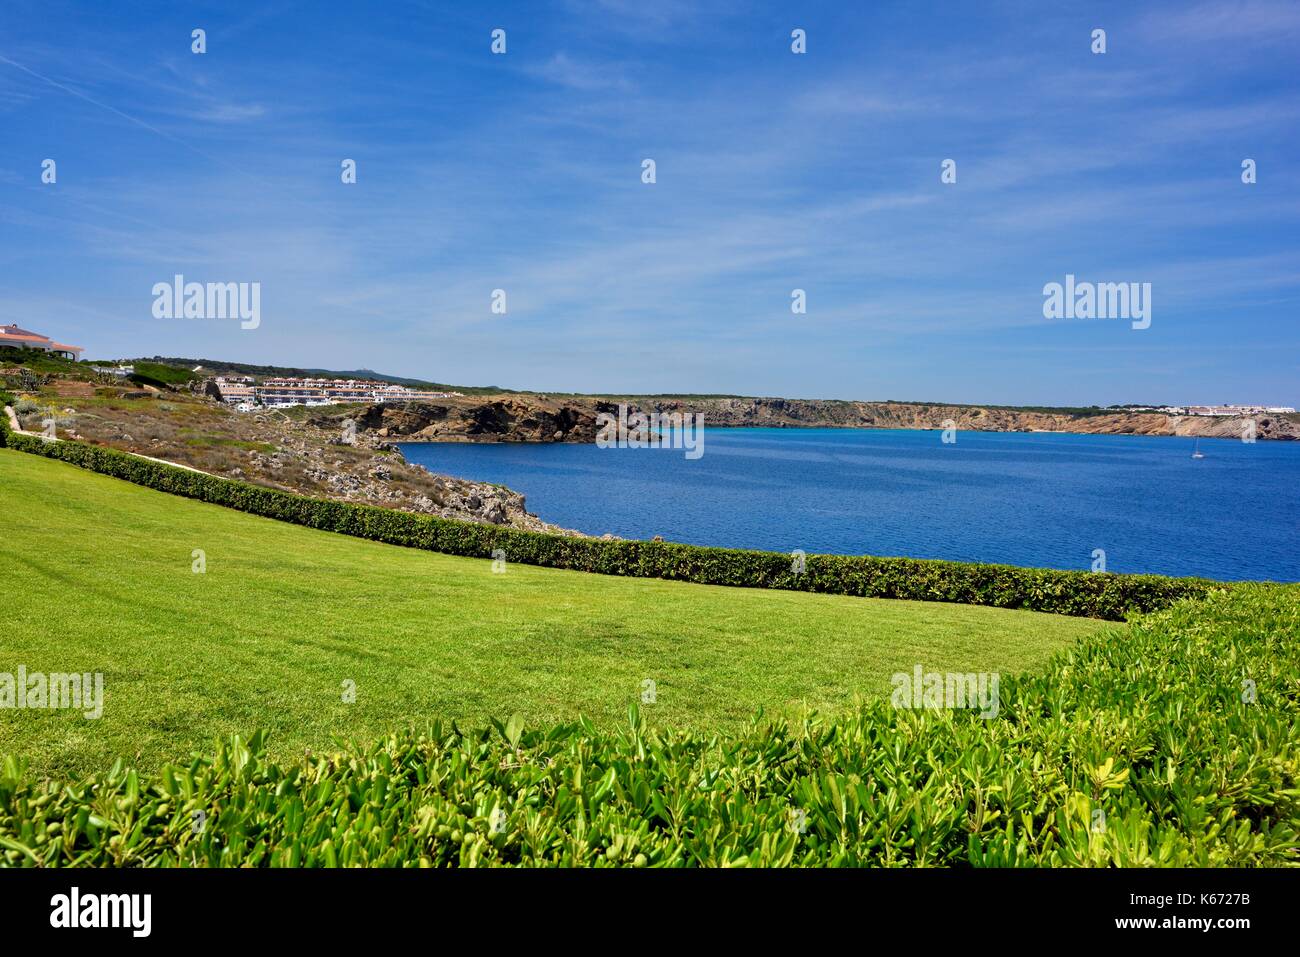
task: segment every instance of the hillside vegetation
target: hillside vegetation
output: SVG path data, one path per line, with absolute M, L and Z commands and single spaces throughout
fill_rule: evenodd
M 78 374 L 91 375 L 90 370 L 84 365 L 60 356 L 35 350 L 21 349 L 9 346 L 0 346 L 0 370 L 24 368 L 39 374 Z
M 154 392 L 124 387 L 121 381 L 97 384 L 85 394 L 72 394 L 61 379 L 39 387 L 17 402 L 21 426 L 39 432 L 47 418 L 56 418 L 60 437 L 182 464 L 204 472 L 335 500 L 372 502 L 391 508 L 474 521 L 486 521 L 525 529 L 562 531 L 527 512 L 523 496 L 498 486 L 438 475 L 407 463 L 395 447 L 364 432 L 348 437 L 344 424 L 360 407 L 331 407 L 328 418 L 317 408 L 268 409 L 246 414 L 183 387 L 177 377 L 191 374 L 179 369 L 170 385 L 150 377 L 133 376 L 131 380 L 157 386 Z

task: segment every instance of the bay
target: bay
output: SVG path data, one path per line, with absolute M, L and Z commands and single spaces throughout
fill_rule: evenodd
M 1119 435 L 960 432 L 953 444 L 943 444 L 939 431 L 814 429 L 707 429 L 704 456 L 688 461 L 681 450 L 600 448 L 592 444 L 404 443 L 406 458 L 435 472 L 505 485 L 527 496 L 528 509 L 547 521 L 583 532 L 785 552 L 892 555 L 1084 570 L 1093 568 L 1095 550 L 1104 550 L 1107 571 L 1300 581 L 1300 443 L 1201 440 L 1202 459 L 1192 460 L 1192 439 Z

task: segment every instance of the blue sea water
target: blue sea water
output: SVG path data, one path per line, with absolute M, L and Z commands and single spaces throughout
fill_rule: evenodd
M 789 552 L 892 555 L 1089 570 L 1095 549 L 1104 549 L 1107 571 L 1300 581 L 1300 442 L 1201 440 L 1203 459 L 1192 460 L 1192 439 L 1143 436 L 959 432 L 955 444 L 943 444 L 937 431 L 809 429 L 715 429 L 706 430 L 703 457 L 689 461 L 682 450 L 599 448 L 595 445 L 403 443 L 403 454 L 434 472 L 503 484 L 526 495 L 529 510 L 549 522 L 590 533 Z

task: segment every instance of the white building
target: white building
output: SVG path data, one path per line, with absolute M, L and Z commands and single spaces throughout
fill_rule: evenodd
M 233 404 L 255 402 L 267 407 L 290 406 L 311 406 L 353 403 L 380 403 L 415 402 L 454 397 L 461 393 L 424 391 L 373 380 L 350 380 L 286 377 L 269 378 L 256 385 L 251 377 L 227 376 L 215 378 L 215 383 L 224 401 Z
M 30 349 L 55 354 L 78 362 L 84 348 L 55 342 L 46 336 L 20 328 L 15 324 L 0 326 L 0 346 L 5 346 L 22 349 Z
M 1187 414 L 1194 416 L 1203 416 L 1222 417 L 1255 415 L 1264 413 L 1281 414 L 1295 413 L 1295 409 L 1290 407 L 1267 407 L 1260 405 L 1223 405 L 1219 406 L 1187 406 Z
M 92 365 L 91 370 L 97 373 L 111 375 L 121 378 L 131 376 L 134 372 L 133 365 L 117 366 L 102 366 Z

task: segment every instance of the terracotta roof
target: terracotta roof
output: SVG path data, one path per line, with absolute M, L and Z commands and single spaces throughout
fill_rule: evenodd
M 14 324 L 0 326 L 0 342 L 25 342 L 38 343 L 44 345 L 48 348 L 64 351 L 84 351 L 82 347 L 74 346 L 53 342 L 49 337 L 23 329 Z

